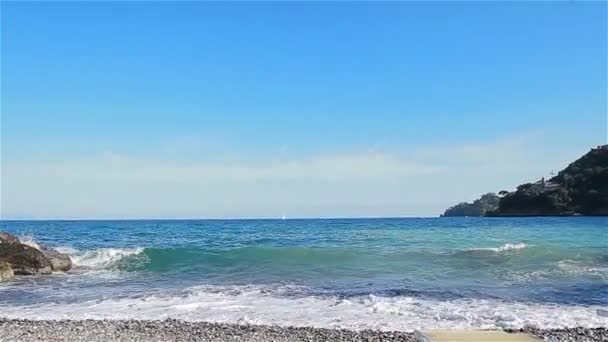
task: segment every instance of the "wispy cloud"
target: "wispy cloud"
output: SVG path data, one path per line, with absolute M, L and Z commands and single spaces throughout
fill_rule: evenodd
M 486 191 L 498 191 L 541 176 L 583 152 L 552 154 L 541 136 L 526 136 L 499 140 L 484 144 L 465 144 L 457 146 L 439 146 L 411 149 L 398 154 L 374 150 L 369 151 L 302 157 L 260 158 L 255 161 L 232 160 L 228 161 L 190 161 L 145 159 L 110 151 L 88 158 L 54 161 L 31 160 L 2 163 L 1 214 L 6 217 L 23 215 L 37 217 L 274 217 L 285 213 L 290 216 L 417 216 L 438 215 L 445 207 L 462 200 L 470 200 Z

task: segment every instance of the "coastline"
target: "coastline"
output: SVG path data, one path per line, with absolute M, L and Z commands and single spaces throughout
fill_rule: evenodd
M 0 341 L 121 341 L 265 341 L 285 342 L 290 341 L 393 341 L 412 342 L 420 340 L 414 332 L 365 330 L 359 331 L 339 329 L 327 329 L 307 327 L 285 327 L 258 325 L 247 325 L 198 322 L 189 322 L 171 319 L 164 320 L 29 320 L 0 318 Z M 511 333 L 525 333 L 546 341 L 558 342 L 567 341 L 594 342 L 608 340 L 608 330 L 604 328 L 580 328 L 548 329 L 526 328 L 505 331 Z
M 533 218 L 537 217 L 542 218 L 558 218 L 569 217 L 567 218 L 576 217 L 584 218 L 591 217 L 608 217 L 608 214 L 590 214 L 568 213 L 559 214 L 551 213 L 544 214 L 540 213 L 531 214 L 521 213 L 488 213 L 478 216 L 471 216 L 449 215 L 441 215 L 437 217 L 442 218 Z

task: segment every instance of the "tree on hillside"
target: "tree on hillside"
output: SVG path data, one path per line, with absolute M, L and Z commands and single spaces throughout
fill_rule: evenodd
M 608 214 L 608 148 L 604 147 L 593 149 L 561 171 L 547 182 L 543 181 L 532 183 L 526 183 L 519 186 L 515 192 L 500 192 L 501 196 L 498 210 L 491 214 L 522 215 L 560 215 L 578 213 L 589 215 Z M 546 184 L 554 185 L 549 188 Z

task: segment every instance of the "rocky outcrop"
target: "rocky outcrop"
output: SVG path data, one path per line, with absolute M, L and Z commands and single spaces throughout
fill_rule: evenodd
M 50 261 L 46 258 L 42 252 L 32 247 L 18 243 L 12 244 L 0 244 L 0 261 L 8 262 L 16 275 L 25 275 L 50 274 L 52 269 Z
M 5 232 L 0 232 L 0 244 L 8 244 L 19 243 L 19 241 L 17 237 L 9 233 Z
M 48 274 L 54 271 L 69 271 L 72 267 L 72 262 L 68 255 L 47 247 L 41 246 L 39 248 L 21 243 L 14 235 L 4 232 L 0 232 L 0 268 L 0 280 L 10 279 L 15 275 L 27 275 Z
M 53 249 L 48 248 L 43 246 L 42 245 L 40 250 L 43 254 L 49 261 L 51 265 L 52 271 L 60 271 L 64 272 L 69 271 L 72 267 L 72 263 L 70 258 L 67 254 L 61 253 Z
M 8 262 L 0 261 L 0 282 L 1 282 L 14 279 L 14 274 L 13 270 L 11 266 Z

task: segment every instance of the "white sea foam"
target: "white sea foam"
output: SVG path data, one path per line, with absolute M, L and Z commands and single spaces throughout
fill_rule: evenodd
M 579 261 L 567 259 L 563 259 L 557 263 L 558 269 L 565 274 L 578 276 L 579 275 L 595 275 L 604 278 L 608 279 L 608 267 L 595 265 L 590 264 L 583 261 Z
M 139 254 L 143 252 L 144 248 L 102 248 L 94 250 L 79 251 L 72 248 L 63 247 L 61 250 L 69 254 L 74 265 L 97 269 L 102 269 L 113 264 L 122 258 L 127 256 Z
M 447 301 L 431 300 L 405 296 L 391 297 L 380 297 L 372 295 L 342 299 L 335 297 L 285 297 L 261 287 L 249 286 L 216 287 L 205 286 L 192 288 L 177 294 L 158 294 L 145 297 L 99 300 L 76 303 L 59 303 L 22 306 L 0 306 L 0 315 L 9 318 L 48 319 L 159 319 L 172 318 L 190 321 L 203 321 L 232 323 L 273 324 L 285 326 L 311 326 L 331 328 L 398 330 L 427 329 L 469 329 L 516 328 L 531 326 L 553 328 L 569 326 L 608 327 L 608 318 L 598 314 L 600 307 L 547 304 L 533 304 L 517 302 L 505 302 L 497 300 L 463 299 Z
M 26 245 L 37 249 L 40 250 L 40 246 L 34 239 L 34 238 L 32 234 L 25 234 L 27 235 L 22 235 L 18 237 L 21 243 Z
M 558 262 L 553 266 L 542 269 L 531 271 L 513 271 L 504 275 L 504 280 L 514 281 L 522 283 L 534 283 L 538 281 L 542 281 L 555 280 L 556 277 L 567 277 L 571 278 L 580 277 L 598 277 L 604 281 L 608 281 L 608 267 L 604 266 L 591 265 L 571 260 L 563 260 Z
M 55 250 L 61 253 L 63 253 L 71 255 L 78 253 L 78 250 L 72 247 L 68 246 L 60 246 L 54 248 Z
M 472 248 L 468 250 L 481 250 L 497 252 L 497 253 L 502 252 L 523 249 L 528 247 L 528 245 L 524 243 L 505 243 L 504 245 L 497 247 Z

